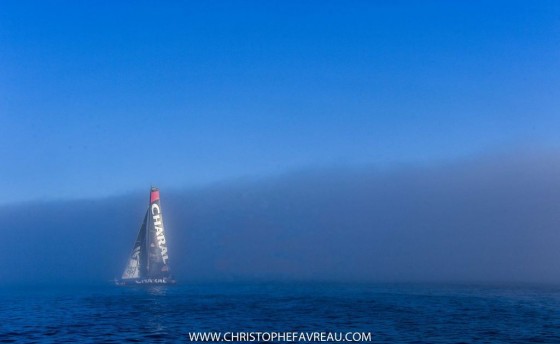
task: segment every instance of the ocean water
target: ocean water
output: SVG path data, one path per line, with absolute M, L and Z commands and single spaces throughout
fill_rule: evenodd
M 560 343 L 560 287 L 432 285 L 394 284 L 294 283 L 186 283 L 181 285 L 162 287 L 118 287 L 110 285 L 83 287 L 52 287 L 0 288 L 0 342 L 93 342 L 143 342 L 184 343 L 189 341 L 188 333 L 198 331 L 238 332 L 245 331 L 269 331 L 371 332 L 373 343 Z

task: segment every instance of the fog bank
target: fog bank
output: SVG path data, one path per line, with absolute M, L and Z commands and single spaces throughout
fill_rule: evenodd
M 400 166 L 382 170 L 371 167 L 344 167 L 301 170 L 259 180 L 234 180 L 195 189 L 161 190 L 172 270 L 179 280 L 216 279 L 275 279 L 386 281 L 560 282 L 560 155 L 549 152 L 511 152 L 428 166 Z M 0 220 L 3 225 L 4 245 L 0 257 L 5 264 L 1 270 L 2 283 L 23 282 L 88 282 L 109 280 L 120 275 L 140 225 L 148 200 L 148 185 L 145 191 L 111 198 L 73 201 L 34 202 L 0 207 Z

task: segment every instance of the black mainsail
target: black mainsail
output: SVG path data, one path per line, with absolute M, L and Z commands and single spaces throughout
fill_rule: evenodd
M 169 260 L 164 228 L 159 192 L 158 188 L 152 187 L 150 194 L 150 203 L 128 261 L 120 280 L 116 282 L 118 285 L 139 284 L 165 284 L 176 283 L 171 277 L 168 264 Z

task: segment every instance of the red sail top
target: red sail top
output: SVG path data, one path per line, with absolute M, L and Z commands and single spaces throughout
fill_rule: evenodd
M 159 190 L 157 189 L 151 191 L 150 199 L 150 203 L 152 203 L 158 200 L 159 200 L 160 196 L 159 195 Z

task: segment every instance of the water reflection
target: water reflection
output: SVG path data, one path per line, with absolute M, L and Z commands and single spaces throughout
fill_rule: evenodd
M 159 286 L 151 286 L 147 287 L 147 290 L 150 295 L 157 296 L 166 296 L 167 294 L 167 287 L 165 286 L 161 286 L 157 285 Z

